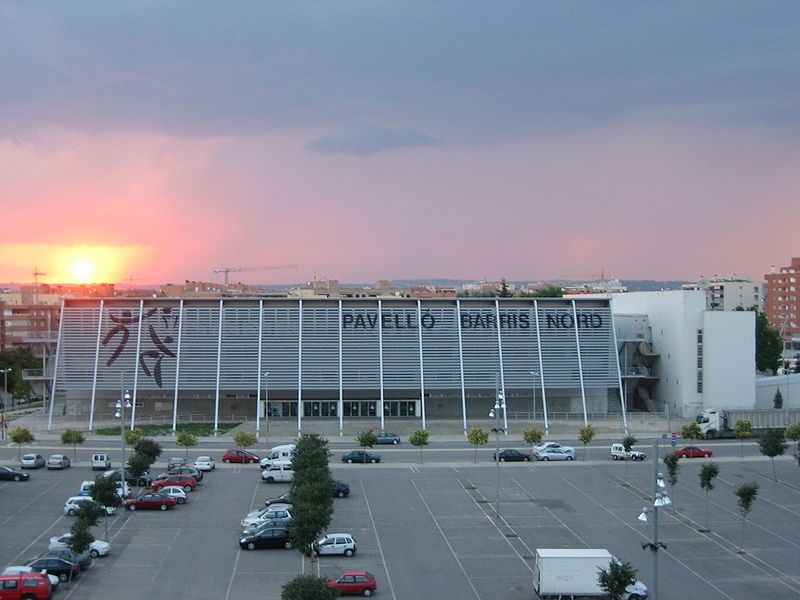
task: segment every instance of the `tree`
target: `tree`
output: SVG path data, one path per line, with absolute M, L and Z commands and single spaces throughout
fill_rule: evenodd
M 667 471 L 667 481 L 670 486 L 670 494 L 672 502 L 673 512 L 677 509 L 675 509 L 674 489 L 678 482 L 679 462 L 679 457 L 673 452 L 669 452 L 663 456 L 662 459 Z
M 18 445 L 18 460 L 21 461 L 21 446 L 24 444 L 30 444 L 34 442 L 35 438 L 32 432 L 27 427 L 19 426 L 12 429 L 9 433 L 9 440 Z
M 781 393 L 780 389 L 776 389 L 775 396 L 774 394 L 773 401 L 773 405 L 775 409 L 782 409 L 783 407 L 783 397 Z
M 124 440 L 127 445 L 131 447 L 134 447 L 140 439 L 141 440 L 144 436 L 143 432 L 139 427 L 135 427 L 132 429 L 126 429 L 124 432 Z
M 734 429 L 734 434 L 741 442 L 741 457 L 743 457 L 743 448 L 744 440 L 750 438 L 752 435 L 752 425 L 750 420 L 746 419 L 739 419 L 735 422 Z
M 705 511 L 705 531 L 708 531 L 708 513 L 709 491 L 714 489 L 713 481 L 719 474 L 720 470 L 717 464 L 712 463 L 708 463 L 703 465 L 699 474 L 700 484 L 701 488 L 705 490 L 706 494 Z
M 78 555 L 85 553 L 89 549 L 90 545 L 95 539 L 91 533 L 88 524 L 81 519 L 77 519 L 72 525 L 70 529 L 71 534 L 66 543 L 66 547 Z
M 122 500 L 118 494 L 116 482 L 112 478 L 98 475 L 95 479 L 90 491 L 92 499 L 100 506 L 105 507 L 112 507 L 117 508 L 122 505 Z M 104 519 L 105 527 L 105 539 L 108 540 L 108 521 L 107 514 L 105 514 L 106 518 Z
M 305 554 L 311 554 L 312 544 L 329 525 L 333 511 L 333 501 L 331 491 L 331 479 L 328 464 L 327 441 L 316 434 L 303 434 L 298 441 L 292 456 L 294 474 L 290 490 L 292 501 L 293 524 L 290 535 L 291 543 Z
M 523 440 L 531 446 L 531 453 L 533 453 L 533 446 L 540 444 L 542 442 L 544 435 L 544 431 L 537 427 L 530 427 L 532 428 L 527 428 L 522 431 Z
M 488 432 L 482 427 L 473 426 L 468 431 L 467 439 L 470 444 L 475 446 L 474 463 L 477 463 L 477 455 L 478 447 L 488 443 Z
M 771 429 L 766 432 L 762 438 L 758 442 L 761 453 L 771 459 L 772 463 L 774 479 L 777 483 L 778 480 L 774 459 L 777 456 L 783 455 L 788 445 L 786 444 L 783 431 L 778 429 Z
M 755 324 L 755 360 L 757 370 L 764 372 L 775 372 L 779 366 L 781 362 L 783 347 L 783 342 L 779 332 L 770 326 L 765 313 L 758 311 L 756 315 Z
M 63 445 L 73 445 L 73 460 L 76 460 L 76 446 L 85 443 L 85 438 L 82 432 L 74 429 L 68 428 L 61 434 L 61 441 Z
M 83 502 L 78 505 L 75 513 L 77 520 L 81 521 L 88 527 L 93 527 L 98 525 L 101 514 L 103 512 L 101 506 L 95 502 Z
M 633 446 L 638 443 L 638 439 L 634 435 L 628 434 L 622 440 L 622 444 L 627 455 L 629 455 Z
M 150 467 L 155 461 L 148 456 L 135 451 L 128 459 L 126 469 L 128 474 L 136 481 L 143 477 Z
M 598 581 L 600 588 L 608 594 L 609 600 L 622 600 L 626 592 L 626 588 L 636 581 L 637 570 L 633 568 L 631 564 L 627 562 L 622 562 L 612 559 L 609 565 L 608 569 L 600 568 L 598 572 Z
M 359 432 L 355 438 L 356 443 L 361 447 L 364 448 L 368 447 L 371 448 L 377 443 L 377 437 L 373 431 L 370 429 Z
M 332 600 L 336 598 L 338 594 L 337 590 L 329 587 L 325 584 L 324 579 L 308 575 L 298 575 L 282 587 L 281 592 L 281 600 Z
M 257 444 L 258 439 L 255 433 L 247 431 L 239 431 L 234 434 L 233 439 L 235 445 L 241 448 L 246 449 Z M 187 450 L 187 456 L 188 454 L 188 448 Z
M 580 427 L 578 433 L 578 438 L 584 446 L 584 460 L 587 460 L 588 450 L 587 445 L 591 443 L 596 434 L 595 428 L 592 425 L 588 424 L 587 425 Z
M 699 424 L 695 421 L 692 421 L 682 426 L 682 437 L 691 440 L 699 440 L 704 438 L 703 434 Z
M 563 290 L 561 287 L 550 285 L 536 291 L 532 292 L 525 292 L 521 295 L 524 297 L 545 298 L 553 298 L 551 297 L 559 298 L 563 296 Z
M 497 295 L 503 298 L 512 297 L 513 293 L 510 289 L 508 283 L 504 277 L 501 281 L 501 286 L 499 291 Z
M 198 437 L 191 433 L 187 431 L 181 431 L 176 435 L 175 443 L 179 446 L 185 447 L 186 451 L 185 455 L 188 459 L 188 451 L 190 447 L 197 446 L 198 442 Z
M 135 443 L 134 448 L 135 453 L 147 458 L 149 461 L 147 467 L 155 463 L 159 456 L 161 455 L 162 451 L 161 445 L 149 438 L 143 438 Z
M 800 423 L 796 423 L 787 427 L 785 431 L 785 438 L 794 441 L 796 445 L 795 448 L 795 456 L 800 465 Z
M 742 530 L 740 548 L 739 552 L 744 553 L 743 547 L 747 517 L 757 497 L 759 488 L 758 484 L 751 482 L 745 482 L 740 485 L 734 490 L 737 500 L 740 513 L 742 517 Z
M 420 451 L 420 457 L 419 461 L 421 465 L 423 461 L 422 457 L 422 453 L 423 447 L 429 445 L 429 431 L 422 429 L 417 430 L 410 436 L 409 441 L 413 446 L 419 447 Z

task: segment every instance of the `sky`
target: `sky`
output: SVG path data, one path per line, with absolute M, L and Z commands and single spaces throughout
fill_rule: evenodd
M 296 265 L 291 268 L 231 273 L 231 282 L 286 283 L 335 278 L 343 282 L 435 278 L 541 280 L 556 278 L 695 279 L 716 274 L 763 274 L 799 255 L 800 123 L 800 2 L 482 2 L 339 0 L 335 2 L 36 2 L 3 0 L 0 13 L 0 282 L 29 282 L 38 268 L 41 281 L 124 281 L 144 284 L 220 279 L 217 268 Z

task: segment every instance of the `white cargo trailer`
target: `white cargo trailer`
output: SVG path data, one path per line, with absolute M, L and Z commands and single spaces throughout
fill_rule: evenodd
M 606 597 L 599 585 L 598 576 L 600 568 L 607 568 L 614 558 L 607 549 L 543 549 L 535 549 L 533 570 L 534 574 L 533 583 L 539 598 L 559 598 Z M 627 588 L 624 600 L 638 600 L 647 598 L 648 594 L 647 588 L 642 582 L 637 580 Z

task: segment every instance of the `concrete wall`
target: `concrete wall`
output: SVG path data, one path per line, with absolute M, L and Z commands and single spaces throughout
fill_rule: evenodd
M 779 388 L 783 397 L 783 408 L 800 408 L 800 374 L 785 375 L 765 377 L 760 377 L 755 380 L 755 408 L 760 409 L 768 409 L 774 407 L 773 400 L 776 392 Z
M 703 313 L 703 405 L 706 409 L 720 407 L 728 409 L 753 409 L 755 402 L 755 313 L 748 311 L 728 312 L 708 311 Z

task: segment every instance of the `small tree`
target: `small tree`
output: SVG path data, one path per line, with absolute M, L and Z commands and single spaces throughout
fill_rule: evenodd
M 720 470 L 717 464 L 712 463 L 708 463 L 703 465 L 699 474 L 700 484 L 701 488 L 705 490 L 706 494 L 705 511 L 705 531 L 708 531 L 708 515 L 709 491 L 714 490 L 714 480 L 719 474 Z
M 694 421 L 686 424 L 682 427 L 682 437 L 691 440 L 699 440 L 704 438 L 703 433 L 698 423 Z
M 678 482 L 679 462 L 679 457 L 673 452 L 669 452 L 663 456 L 662 459 L 667 471 L 667 481 L 670 486 L 670 494 L 672 502 L 673 512 L 675 512 L 675 506 L 674 489 Z
M 187 431 L 182 431 L 177 434 L 175 441 L 176 445 L 185 447 L 185 455 L 188 460 L 188 451 L 190 447 L 197 446 L 198 442 L 198 437 L 191 433 Z
M 633 568 L 631 564 L 627 562 L 621 562 L 612 559 L 607 569 L 601 567 L 598 572 L 598 581 L 600 588 L 608 594 L 609 600 L 622 600 L 626 592 L 626 588 L 636 581 L 637 570 Z
M 633 446 L 638 443 L 638 439 L 634 435 L 628 434 L 622 440 L 622 444 L 624 448 L 626 455 L 626 459 L 630 453 Z
M 759 441 L 759 448 L 762 454 L 769 457 L 772 462 L 774 480 L 778 482 L 774 458 L 777 456 L 783 455 L 788 445 L 786 444 L 783 431 L 778 429 L 773 429 L 766 432 L 764 436 Z
M 133 447 L 145 436 L 143 432 L 139 427 L 135 427 L 132 429 L 126 429 L 124 432 L 124 438 L 125 442 L 128 446 Z
M 148 456 L 135 452 L 128 458 L 126 470 L 129 475 L 136 481 L 143 477 L 153 463 L 154 461 Z
M 81 555 L 89 549 L 90 545 L 95 539 L 91 533 L 88 523 L 84 520 L 78 519 L 72 523 L 70 530 L 71 535 L 66 542 L 66 546 L 77 555 Z
M 31 431 L 27 427 L 19 426 L 12 429 L 9 433 L 9 439 L 18 446 L 18 461 L 21 461 L 21 446 L 24 444 L 30 444 L 34 442 L 35 438 Z
M 534 426 L 534 427 L 527 428 L 522 431 L 523 440 L 531 446 L 531 453 L 533 453 L 533 447 L 541 443 L 543 439 L 544 435 L 544 431 L 539 428 Z
M 584 460 L 587 460 L 588 452 L 587 446 L 591 443 L 596 434 L 596 430 L 591 424 L 587 424 L 587 425 L 580 427 L 578 431 L 578 438 L 580 442 L 584 445 Z
M 112 478 L 98 475 L 95 479 L 90 491 L 92 499 L 101 507 L 112 507 L 117 508 L 122 505 L 122 500 L 118 494 L 116 482 Z M 105 538 L 108 541 L 108 521 L 107 514 L 104 510 Z
M 467 439 L 470 444 L 475 446 L 474 460 L 472 462 L 477 463 L 477 455 L 478 447 L 487 444 L 489 438 L 488 433 L 483 427 L 473 426 L 468 431 Z
M 757 497 L 759 488 L 758 484 L 751 482 L 745 482 L 740 485 L 734 490 L 742 519 L 742 530 L 740 548 L 739 552 L 744 553 L 743 548 L 747 516 L 752 509 L 754 503 Z
M 377 437 L 373 431 L 370 429 L 359 432 L 355 438 L 356 443 L 363 448 L 372 448 L 377 442 Z
M 775 409 L 782 409 L 783 405 L 783 397 L 780 391 L 780 389 L 777 389 L 773 398 L 773 405 Z
M 735 422 L 734 429 L 734 434 L 741 442 L 740 448 L 741 452 L 741 457 L 743 457 L 743 447 L 745 439 L 749 439 L 752 435 L 752 425 L 750 420 L 746 419 L 739 419 Z
M 148 438 L 141 438 L 134 446 L 135 453 L 141 455 L 149 460 L 148 467 L 156 462 L 162 451 L 160 444 Z
M 422 454 L 423 447 L 429 445 L 429 431 L 422 429 L 417 430 L 410 436 L 409 441 L 413 446 L 419 447 L 420 452 L 420 456 L 419 461 L 421 465 L 423 461 Z
M 73 445 L 73 460 L 76 460 L 76 447 L 85 443 L 85 438 L 82 432 L 74 429 L 68 428 L 61 434 L 61 441 L 63 445 Z
M 796 423 L 787 427 L 785 431 L 785 438 L 791 440 L 795 442 L 795 456 L 800 464 L 800 423 Z
M 258 439 L 255 433 L 247 431 L 239 431 L 234 434 L 233 438 L 234 444 L 238 447 L 245 449 L 252 446 L 257 445 Z M 187 451 L 188 454 L 188 448 Z
M 281 592 L 281 600 L 333 600 L 338 596 L 338 592 L 326 585 L 324 579 L 308 575 L 298 575 L 282 587 Z

